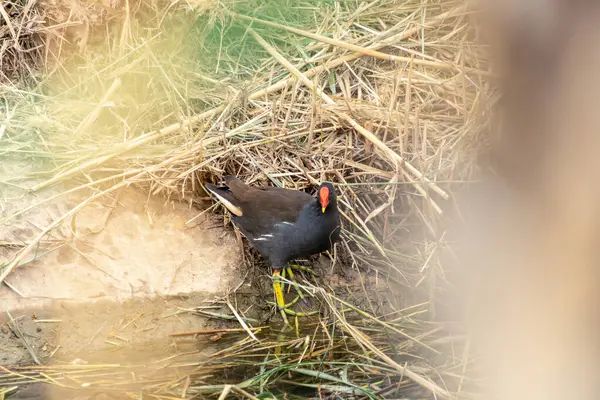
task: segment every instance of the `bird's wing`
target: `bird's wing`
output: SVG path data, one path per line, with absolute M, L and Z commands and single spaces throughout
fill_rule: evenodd
M 274 224 L 285 222 L 294 223 L 305 206 L 315 201 L 313 197 L 305 192 L 268 186 L 256 187 L 247 185 L 237 178 L 232 176 L 225 177 L 226 186 L 220 188 L 209 184 L 205 185 L 237 218 L 235 218 L 236 225 L 243 230 L 246 236 L 256 236 L 272 232 Z

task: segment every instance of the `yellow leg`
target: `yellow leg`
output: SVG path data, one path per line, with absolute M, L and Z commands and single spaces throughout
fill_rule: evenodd
M 275 270 L 273 274 L 273 279 L 274 291 L 276 299 L 277 305 L 281 308 L 283 308 L 285 304 L 283 293 L 281 286 L 280 277 L 280 272 L 279 270 Z
M 279 310 L 282 317 L 286 326 L 289 325 L 286 315 L 285 311 L 285 302 L 281 286 L 280 277 L 280 270 L 274 270 L 273 275 L 273 288 L 276 300 L 278 310 Z

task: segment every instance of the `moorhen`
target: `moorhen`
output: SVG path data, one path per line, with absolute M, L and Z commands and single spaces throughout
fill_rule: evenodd
M 287 269 L 293 279 L 288 263 L 295 259 L 309 256 L 329 250 L 340 238 L 340 223 L 335 191 L 331 183 L 324 183 L 320 185 L 317 198 L 301 191 L 266 186 L 260 187 L 250 187 L 234 176 L 226 176 L 224 187 L 206 183 L 206 187 L 232 214 L 233 223 L 249 241 L 254 248 L 271 263 L 273 270 L 273 287 L 278 307 L 286 323 L 285 314 L 301 315 L 287 309 L 280 283 L 280 272 Z

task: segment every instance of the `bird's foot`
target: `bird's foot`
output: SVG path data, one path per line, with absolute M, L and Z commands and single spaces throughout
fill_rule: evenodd
M 316 275 L 310 268 L 295 264 L 291 264 L 282 270 L 282 275 L 285 279 L 286 274 L 292 282 L 292 285 L 289 286 L 288 285 L 287 293 L 290 293 L 291 287 L 293 285 L 300 298 L 304 300 L 305 298 L 300 286 L 299 286 L 295 277 L 294 270 L 306 272 L 314 276 Z
M 289 315 L 295 317 L 307 317 L 319 313 L 316 311 L 306 313 L 296 312 L 289 308 L 294 305 L 303 297 L 299 287 L 295 284 L 298 295 L 290 302 L 286 304 L 285 301 L 281 284 L 281 279 L 280 270 L 275 270 L 273 274 L 273 287 L 276 300 L 276 305 L 284 321 L 285 325 L 290 325 L 286 315 Z M 283 270 L 286 271 L 286 269 L 288 274 L 293 280 L 293 272 L 290 276 L 291 269 L 287 268 Z
M 282 277 L 286 279 L 286 273 L 292 283 L 290 286 L 289 284 L 287 294 L 291 290 L 291 286 L 293 285 L 296 291 L 301 299 L 304 299 L 304 296 L 298 284 L 295 279 L 295 275 L 292 270 L 291 266 L 287 266 L 289 267 L 284 268 L 282 272 Z

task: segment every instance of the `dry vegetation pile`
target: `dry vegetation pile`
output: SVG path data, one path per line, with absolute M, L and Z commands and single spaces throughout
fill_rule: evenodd
M 34 75 L 41 65 L 43 50 L 42 37 L 44 30 L 43 16 L 37 11 L 36 2 L 20 1 L 5 1 L 0 9 L 0 44 L 0 83 L 9 84 L 25 75 L 29 76 Z
M 325 179 L 337 184 L 343 216 L 343 240 L 334 253 L 335 269 L 358 271 L 360 278 L 376 277 L 378 294 L 366 293 L 363 310 L 316 284 L 308 288 L 321 303 L 323 318 L 311 321 L 296 339 L 295 333 L 284 339 L 269 332 L 256 333 L 259 343 L 244 333 L 234 338 L 231 350 L 184 366 L 173 360 L 162 374 L 131 382 L 130 369 L 103 366 L 48 370 L 32 368 L 1 375 L 0 385 L 11 386 L 33 379 L 66 385 L 94 377 L 100 386 L 124 393 L 143 393 L 161 398 L 219 397 L 225 390 L 242 398 L 268 398 L 263 393 L 294 393 L 296 397 L 351 398 L 448 398 L 467 393 L 470 354 L 464 336 L 450 335 L 448 324 L 436 322 L 435 305 L 447 284 L 442 254 L 448 247 L 441 221 L 453 209 L 452 192 L 471 177 L 476 149 L 475 131 L 486 111 L 483 102 L 486 72 L 469 25 L 469 12 L 463 1 L 350 1 L 318 0 L 176 1 L 109 1 L 24 2 L 19 15 L 3 14 L 2 72 L 13 81 L 0 88 L 5 113 L 0 130 L 0 157 L 27 157 L 38 166 L 35 185 L 22 179 L 3 183 L 37 192 L 52 186 L 62 187 L 62 194 L 81 190 L 91 196 L 34 238 L 13 262 L 0 268 L 1 281 L 58 225 L 71 222 L 77 211 L 95 200 L 113 196 L 122 188 L 135 185 L 155 196 L 191 202 L 205 195 L 199 182 L 217 180 L 232 173 L 251 183 L 305 189 Z M 15 79 L 15 70 L 28 79 Z

